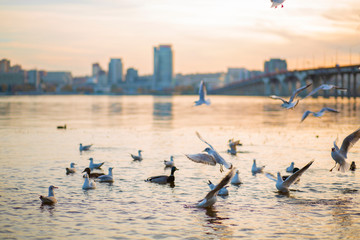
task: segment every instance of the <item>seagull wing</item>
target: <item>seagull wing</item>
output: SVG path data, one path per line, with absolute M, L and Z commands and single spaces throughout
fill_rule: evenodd
M 335 109 L 330 108 L 326 107 L 325 107 L 321 109 L 319 113 L 327 111 L 332 112 L 338 113 L 340 112 Z
M 273 99 L 278 99 L 282 101 L 283 103 L 287 103 L 289 102 L 280 97 L 275 95 L 270 95 L 272 96 L 268 96 Z
M 199 91 L 199 99 L 204 101 L 205 99 L 206 93 L 206 89 L 205 85 L 203 81 L 200 82 Z
M 226 185 L 227 185 L 232 178 L 234 174 L 235 170 L 236 169 L 232 169 L 220 182 L 221 183 L 217 184 L 215 188 L 208 193 L 205 197 L 206 199 L 210 199 L 211 198 L 221 189 Z
M 300 177 L 312 164 L 314 162 L 313 160 L 311 161 L 301 169 L 297 171 L 287 178 L 283 183 L 284 186 L 288 188 L 288 187 Z
M 360 136 L 360 128 L 348 136 L 344 139 L 340 149 L 340 153 L 346 158 L 347 158 L 347 154 L 348 150 L 350 150 L 353 145 L 359 140 Z
M 337 145 L 336 143 L 337 143 L 338 138 L 336 138 L 333 143 L 334 145 L 335 150 L 338 151 L 340 150 Z
M 226 161 L 226 160 L 219 155 L 214 149 L 212 152 L 211 152 L 216 162 L 223 165 L 225 168 L 230 169 L 232 168 L 232 164 L 227 162 Z M 210 153 L 209 155 L 211 155 Z
M 303 86 L 298 89 L 294 91 L 289 101 L 290 102 L 292 102 L 300 92 L 304 90 L 312 85 L 312 83 L 309 84 L 305 86 Z
M 267 175 L 265 176 L 272 180 L 276 182 L 277 180 L 277 179 L 274 175 L 270 173 L 266 173 L 265 175 Z
M 202 138 L 198 132 L 196 132 L 196 134 L 200 140 L 207 144 L 210 148 L 214 150 L 214 148 L 206 141 Z
M 305 112 L 304 113 L 302 117 L 301 122 L 305 120 L 310 113 L 314 113 L 313 112 L 308 110 Z
M 213 166 L 216 165 L 216 161 L 215 158 L 211 155 L 204 153 L 200 153 L 198 154 L 185 154 L 186 157 L 191 160 L 195 162 L 200 163 L 211 165 Z

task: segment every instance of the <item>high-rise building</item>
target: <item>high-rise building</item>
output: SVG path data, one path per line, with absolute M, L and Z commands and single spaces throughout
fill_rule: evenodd
M 161 45 L 158 47 L 154 47 L 154 63 L 153 84 L 153 89 L 160 90 L 171 86 L 172 82 L 173 74 L 173 55 L 171 47 L 171 45 Z
M 93 63 L 92 66 L 92 76 L 95 77 L 99 75 L 100 71 L 102 71 L 102 69 L 99 63 Z
M 112 85 L 116 85 L 121 83 L 123 80 L 123 67 L 122 60 L 117 58 L 111 58 L 109 63 L 108 78 L 108 83 Z
M 270 59 L 269 61 L 265 61 L 264 68 L 264 72 L 267 73 L 273 73 L 287 71 L 287 65 L 286 60 L 278 59 Z
M 127 70 L 126 77 L 126 83 L 133 83 L 137 81 L 138 77 L 138 71 L 136 69 L 132 68 L 128 68 Z
M 6 59 L 2 59 L 1 61 L 0 59 L 0 72 L 6 73 L 9 72 L 10 68 L 10 61 Z
M 40 83 L 40 77 L 39 70 L 38 72 L 35 68 L 35 70 L 29 70 L 27 73 L 28 80 L 27 81 L 28 83 L 33 85 L 37 88 L 39 87 Z
M 244 68 L 228 68 L 227 75 L 226 73 L 225 83 L 228 83 L 226 84 L 236 81 L 240 81 L 249 78 L 250 74 L 249 75 L 249 70 L 248 70 Z

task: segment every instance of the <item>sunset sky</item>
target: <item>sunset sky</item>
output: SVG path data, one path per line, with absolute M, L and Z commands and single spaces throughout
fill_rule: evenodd
M 140 75 L 153 73 L 153 47 L 162 44 L 171 44 L 174 52 L 174 73 L 198 73 L 227 71 L 227 67 L 243 67 L 253 70 L 263 70 L 264 60 L 271 58 L 282 58 L 287 60 L 289 69 L 325 66 L 334 66 L 336 61 L 341 65 L 360 63 L 360 0 L 286 0 L 283 8 L 270 8 L 271 0 L 93 0 L 0 0 L 0 59 L 6 58 L 11 60 L 11 64 L 20 64 L 26 70 L 34 69 L 52 71 L 62 70 L 72 72 L 74 76 L 90 75 L 91 71 L 91 64 L 97 62 L 107 71 L 110 58 L 122 58 L 125 70 L 130 67 L 138 69 Z

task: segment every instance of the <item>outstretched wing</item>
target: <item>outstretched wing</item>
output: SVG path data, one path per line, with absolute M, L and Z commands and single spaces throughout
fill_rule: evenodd
M 319 111 L 321 112 L 319 113 L 327 111 L 332 112 L 338 113 L 340 112 L 335 109 L 330 108 L 326 107 L 323 108 Z
M 277 179 L 274 175 L 270 173 L 266 173 L 265 175 L 267 175 L 265 176 L 272 180 L 276 182 L 277 180 Z
M 298 89 L 294 91 L 289 101 L 290 102 L 292 102 L 300 92 L 304 90 L 312 85 L 312 83 L 309 84 L 305 86 L 303 86 Z
M 347 153 L 354 144 L 359 140 L 360 136 L 360 128 L 348 136 L 344 139 L 340 149 L 340 153 L 346 158 L 347 158 Z
M 272 96 L 268 96 L 273 99 L 278 99 L 282 101 L 284 103 L 289 103 L 287 101 L 280 97 L 275 95 L 270 95 Z
M 232 178 L 234 174 L 235 170 L 235 168 L 230 171 L 229 172 L 220 182 L 220 183 L 216 185 L 216 187 L 207 194 L 205 198 L 208 199 L 212 198 L 216 193 L 226 185 L 227 185 Z
M 283 183 L 284 186 L 288 188 L 288 187 L 300 177 L 312 164 L 314 162 L 313 160 L 311 161 L 301 169 L 297 171 L 287 178 Z
M 199 88 L 199 97 L 200 101 L 203 100 L 201 101 L 205 101 L 206 93 L 206 87 L 203 80 L 202 82 L 201 80 Z
M 198 153 L 200 154 L 185 154 L 186 157 L 191 160 L 195 162 L 200 163 L 211 165 L 213 166 L 216 165 L 216 161 L 214 157 L 211 155 L 203 153 Z
M 308 110 L 305 112 L 304 113 L 302 117 L 301 122 L 303 122 L 311 112 L 312 113 L 314 112 Z
M 227 162 L 226 161 L 225 159 L 218 154 L 219 153 L 214 150 L 210 152 L 212 153 L 208 155 L 211 155 L 212 154 L 216 162 L 223 165 L 225 168 L 230 169 L 232 168 L 232 164 Z
M 197 131 L 196 130 L 196 134 L 200 140 L 207 144 L 210 148 L 214 150 L 214 149 L 208 142 L 203 139 Z

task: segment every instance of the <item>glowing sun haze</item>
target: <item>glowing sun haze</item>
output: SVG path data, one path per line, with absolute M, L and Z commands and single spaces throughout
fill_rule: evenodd
M 0 0 L 0 58 L 9 58 L 12 64 L 20 64 L 26 69 L 35 69 L 52 71 L 61 70 L 71 71 L 75 76 L 90 74 L 92 63 L 97 62 L 107 71 L 110 57 L 122 58 L 125 69 L 132 67 L 138 69 L 141 75 L 153 73 L 153 47 L 162 44 L 171 44 L 174 52 L 174 65 L 175 73 L 198 73 L 226 71 L 228 67 L 243 67 L 254 70 L 263 70 L 264 60 L 277 57 L 287 59 L 289 68 L 303 68 L 307 67 L 332 66 L 337 62 L 342 65 L 360 63 L 360 7 L 359 0 L 286 0 L 283 8 L 272 9 L 270 0 L 207 0 L 75 0 Z

